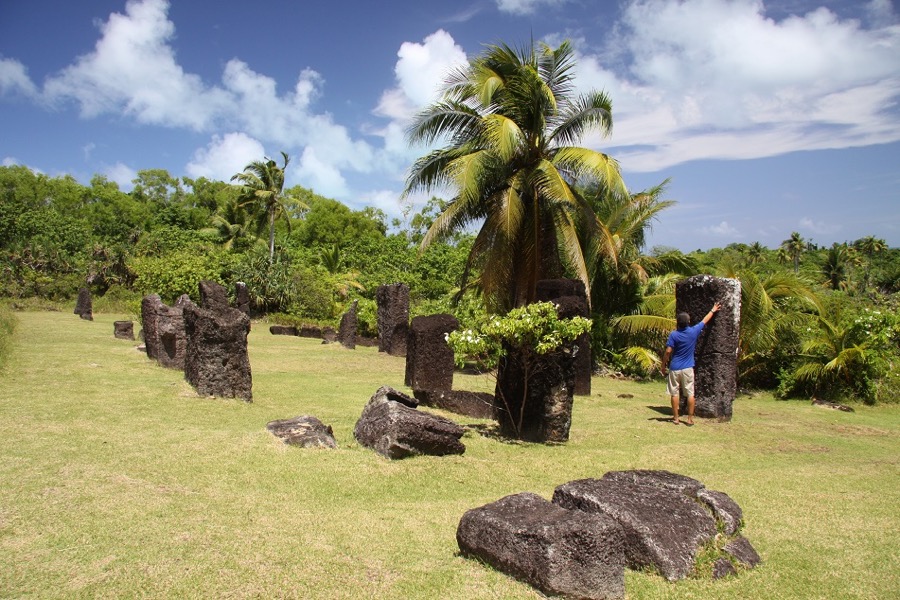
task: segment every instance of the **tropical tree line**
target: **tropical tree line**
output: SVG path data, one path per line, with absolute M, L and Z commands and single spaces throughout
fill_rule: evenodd
M 376 209 L 355 210 L 300 186 L 284 188 L 289 155 L 253 161 L 228 182 L 171 177 L 165 170 L 140 170 L 130 193 L 99 175 L 84 186 L 70 177 L 49 177 L 22 167 L 0 167 L 0 283 L 4 297 L 67 300 L 87 284 L 97 297 L 137 305 L 142 294 L 159 293 L 167 303 L 184 293 L 195 296 L 200 279 L 247 283 L 255 312 L 272 320 L 335 322 L 350 302 L 358 299 L 363 333 L 375 332 L 375 290 L 383 283 L 403 282 L 410 286 L 413 315 L 452 311 L 464 325 L 532 303 L 538 280 L 559 277 L 579 278 L 588 290 L 592 319 L 592 350 L 597 363 L 638 376 L 653 376 L 666 335 L 674 326 L 674 284 L 679 278 L 705 272 L 742 280 L 741 385 L 774 389 L 784 396 L 854 397 L 868 401 L 896 398 L 900 389 L 892 370 L 900 354 L 900 327 L 895 316 L 900 276 L 900 253 L 873 236 L 823 249 L 793 231 L 778 248 L 741 244 L 686 254 L 670 248 L 645 248 L 648 229 L 674 201 L 665 198 L 667 181 L 644 191 L 629 191 L 612 156 L 577 145 L 587 133 L 608 134 L 612 126 L 612 100 L 602 92 L 574 95 L 574 52 L 566 42 L 557 48 L 492 46 L 448 78 L 441 99 L 418 115 L 409 130 L 409 141 L 435 147 L 412 165 L 404 194 L 451 189 L 450 199 L 434 197 L 421 211 L 390 221 Z

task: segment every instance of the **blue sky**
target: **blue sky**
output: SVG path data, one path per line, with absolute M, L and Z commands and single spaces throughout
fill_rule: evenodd
M 655 222 L 649 243 L 688 250 L 759 241 L 773 248 L 795 231 L 823 246 L 874 234 L 900 247 L 900 10 L 889 0 L 624 0 L 617 2 L 582 0 L 365 1 L 101 0 L 7 0 L 0 4 L 0 163 L 23 164 L 52 176 L 68 173 L 85 183 L 100 173 L 129 190 L 138 169 L 165 168 L 173 175 L 227 180 L 252 160 L 289 152 L 288 185 L 300 184 L 355 208 L 374 205 L 395 218 L 420 206 L 425 196 L 398 203 L 409 165 L 428 149 L 407 146 L 403 133 L 411 115 L 434 100 L 446 71 L 481 52 L 486 44 L 572 41 L 578 55 L 578 86 L 608 91 L 613 101 L 612 137 L 588 136 L 582 144 L 608 152 L 619 161 L 628 187 L 635 192 L 671 178 L 666 197 L 678 202 Z

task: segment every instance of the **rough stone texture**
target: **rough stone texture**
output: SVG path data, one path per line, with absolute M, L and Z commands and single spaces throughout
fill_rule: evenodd
M 409 289 L 407 285 L 402 283 L 380 285 L 376 291 L 377 311 L 377 325 L 379 337 L 379 351 L 394 356 L 406 356 L 409 322 Z
M 73 313 L 79 315 L 82 319 L 91 321 L 93 320 L 92 311 L 92 298 L 89 289 L 83 286 L 79 291 L 75 307 Z
M 357 311 L 358 307 L 358 301 L 354 300 L 349 309 L 342 315 L 338 331 L 337 338 L 342 346 L 349 349 L 355 349 L 356 344 L 358 321 Z
M 314 325 L 302 325 L 299 329 L 297 334 L 301 337 L 310 338 L 321 339 L 323 334 L 322 327 Z
M 736 570 L 731 561 L 723 557 L 716 560 L 713 565 L 712 575 L 713 579 L 717 579 L 736 574 Z
M 761 563 L 761 559 L 755 549 L 749 541 L 742 536 L 738 536 L 726 544 L 723 551 L 736 559 L 740 565 L 749 568 L 753 568 Z
M 698 341 L 695 356 L 695 416 L 730 421 L 737 384 L 737 354 L 739 346 L 741 288 L 739 280 L 720 278 L 707 275 L 698 275 L 676 283 L 676 311 L 689 313 L 692 324 L 698 322 L 709 310 L 715 302 L 721 302 L 721 308 L 705 328 Z M 686 399 L 682 399 L 682 411 L 686 410 Z
M 158 362 L 161 366 L 180 370 L 184 368 L 184 358 L 186 341 L 185 337 L 183 315 L 183 308 L 187 305 L 193 305 L 188 296 L 183 295 L 177 300 L 175 305 L 170 307 L 163 303 L 158 295 L 154 294 L 143 297 L 142 302 L 142 321 L 144 333 L 145 348 L 148 356 Z
M 475 557 L 547 594 L 580 599 L 612 599 L 625 598 L 622 530 L 614 521 L 601 515 L 589 515 L 563 509 L 532 493 L 521 493 L 506 497 L 487 505 L 467 511 L 461 518 L 457 531 L 457 542 L 463 554 Z
M 337 332 L 331 327 L 322 327 L 321 333 L 322 343 L 325 344 L 335 343 L 337 340 Z
M 494 396 L 490 393 L 455 390 L 414 390 L 414 396 L 423 405 L 438 408 L 459 414 L 476 418 L 489 419 L 493 418 L 494 412 Z
M 287 444 L 308 448 L 337 448 L 337 443 L 334 437 L 332 427 L 323 423 L 315 416 L 302 415 L 289 419 L 271 421 L 267 425 L 267 430 Z
M 247 346 L 247 337 L 250 327 L 249 317 L 238 310 L 226 306 L 216 311 L 191 305 L 184 306 L 184 328 L 187 340 L 184 364 L 186 380 L 202 395 L 238 398 L 252 402 L 252 378 Z
M 235 282 L 235 303 L 234 307 L 249 316 L 250 312 L 250 300 L 248 286 L 243 282 Z
M 129 320 L 125 321 L 114 321 L 114 337 L 118 339 L 135 340 L 133 322 Z
M 541 355 L 530 349 L 507 347 L 507 353 L 499 361 L 495 397 L 494 418 L 498 421 L 501 434 L 508 437 L 541 443 L 567 441 L 570 429 L 575 379 L 575 358 L 578 352 L 577 342 L 570 342 L 553 352 Z
M 274 335 L 278 335 L 299 336 L 298 328 L 291 326 L 273 325 L 269 327 L 270 334 Z
M 553 496 L 553 502 L 565 508 L 609 516 L 621 525 L 625 535 L 625 556 L 628 567 L 639 569 L 647 567 L 655 568 L 670 582 L 687 577 L 693 570 L 695 557 L 700 547 L 714 538 L 717 532 L 715 519 L 697 502 L 688 496 L 663 486 L 634 484 L 612 479 L 583 479 L 557 486 Z
M 460 440 L 464 432 L 463 428 L 447 419 L 417 410 L 418 401 L 388 386 L 381 386 L 369 400 L 355 426 L 354 435 L 360 444 L 390 459 L 398 459 L 418 454 L 441 455 L 464 453 L 465 447 Z
M 558 313 L 561 318 L 571 318 L 577 316 L 590 318 L 590 313 L 587 296 L 583 282 L 576 279 L 553 279 L 538 281 L 536 289 L 536 301 L 553 301 L 560 305 Z M 574 395 L 591 395 L 592 359 L 590 337 L 589 333 L 584 333 L 575 340 L 579 350 L 575 358 L 575 372 Z
M 426 316 L 419 316 L 412 319 L 409 332 L 406 357 L 405 384 L 415 390 L 451 390 L 453 385 L 454 367 L 454 354 L 446 340 L 446 335 L 459 327 L 458 319 L 449 314 L 437 314 Z
M 742 510 L 738 504 L 726 494 L 722 492 L 704 489 L 700 489 L 696 494 L 697 499 L 705 503 L 710 509 L 715 517 L 723 526 L 724 533 L 728 535 L 734 535 L 740 529 L 741 521 L 743 517 Z
M 199 283 L 200 300 L 201 300 L 200 306 L 205 309 L 218 310 L 229 307 L 227 292 L 225 288 L 220 284 L 214 281 L 208 280 L 204 280 Z
M 703 483 L 693 478 L 663 470 L 640 470 L 610 471 L 603 475 L 602 479 L 605 480 L 633 485 L 644 485 L 672 491 L 694 497 L 705 488 Z

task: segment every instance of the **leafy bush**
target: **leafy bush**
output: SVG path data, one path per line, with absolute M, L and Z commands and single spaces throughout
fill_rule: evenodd
M 157 257 L 151 256 L 144 256 L 131 259 L 128 266 L 136 275 L 135 288 L 143 295 L 156 293 L 167 303 L 173 303 L 181 294 L 188 294 L 194 301 L 199 301 L 199 282 L 205 280 L 211 280 L 225 284 L 229 263 L 228 257 L 224 252 L 216 250 L 206 251 L 198 247 L 190 247 Z
M 10 307 L 4 304 L 0 304 L 0 370 L 6 366 L 7 359 L 11 350 L 11 346 L 12 338 L 17 322 L 14 314 Z

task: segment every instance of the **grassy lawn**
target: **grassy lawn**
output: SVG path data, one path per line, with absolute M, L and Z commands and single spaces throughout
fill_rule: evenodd
M 0 378 L 0 598 L 539 598 L 532 588 L 459 555 L 454 533 L 462 512 L 515 492 L 532 491 L 549 499 L 556 485 L 622 468 L 666 469 L 696 478 L 735 499 L 745 511 L 745 533 L 765 561 L 760 568 L 717 582 L 690 579 L 672 584 L 653 574 L 626 572 L 628 598 L 900 598 L 900 407 L 856 407 L 855 414 L 832 411 L 801 402 L 777 402 L 767 395 L 737 399 L 732 423 L 701 422 L 693 428 L 666 423 L 664 386 L 595 378 L 593 396 L 576 398 L 570 443 L 554 446 L 507 443 L 468 431 L 465 455 L 389 461 L 356 444 L 351 432 L 367 400 L 381 384 L 403 388 L 405 360 L 360 347 L 353 351 L 307 339 L 269 335 L 266 325 L 255 325 L 250 337 L 254 402 L 197 397 L 180 372 L 157 367 L 131 342 L 113 338 L 114 315 L 99 314 L 89 323 L 68 312 L 20 313 L 9 362 Z M 334 427 L 339 450 L 303 450 L 285 446 L 265 430 L 267 421 L 311 413 Z M 488 379 L 457 375 L 455 388 L 490 390 Z M 444 413 L 461 424 L 487 423 Z

